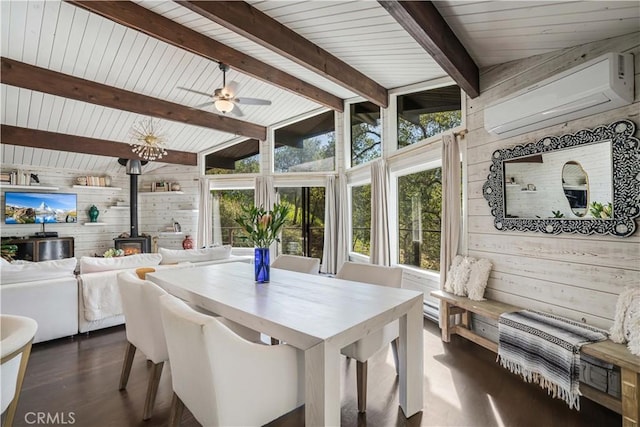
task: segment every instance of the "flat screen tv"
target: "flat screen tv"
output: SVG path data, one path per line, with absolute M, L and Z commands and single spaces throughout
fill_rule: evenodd
M 46 193 L 24 192 L 6 192 L 5 193 L 5 224 L 38 224 L 61 223 L 77 223 L 77 194 L 69 193 Z

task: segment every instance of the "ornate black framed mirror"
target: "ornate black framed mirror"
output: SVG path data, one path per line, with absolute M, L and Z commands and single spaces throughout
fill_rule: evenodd
M 483 187 L 483 194 L 489 205 L 497 230 L 535 231 L 553 234 L 564 232 L 584 234 L 609 234 L 623 237 L 632 235 L 636 228 L 635 220 L 640 214 L 640 146 L 638 138 L 633 136 L 636 128 L 634 122 L 624 119 L 592 129 L 585 129 L 572 134 L 545 137 L 536 142 L 494 151 L 487 181 Z

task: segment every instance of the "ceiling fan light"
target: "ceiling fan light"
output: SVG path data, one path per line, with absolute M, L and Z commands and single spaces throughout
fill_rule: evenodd
M 222 113 L 227 113 L 231 111 L 234 107 L 234 105 L 231 101 L 223 99 L 217 99 L 214 104 L 216 109 Z

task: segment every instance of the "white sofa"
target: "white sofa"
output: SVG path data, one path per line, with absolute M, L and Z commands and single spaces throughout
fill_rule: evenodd
M 231 255 L 231 246 L 223 246 L 214 248 L 181 250 L 175 250 L 160 248 L 157 254 L 140 254 L 114 258 L 82 257 L 80 261 L 80 273 L 78 277 L 78 330 L 82 333 L 118 325 L 125 323 L 117 284 L 117 276 L 119 272 L 145 267 L 149 267 L 159 270 L 166 268 L 187 268 L 196 266 L 239 261 L 249 262 L 250 257 Z
M 55 261 L 9 263 L 4 260 L 0 261 L 0 295 L 1 313 L 30 317 L 38 323 L 38 329 L 34 338 L 34 343 L 75 335 L 78 331 L 78 285 L 74 272 L 77 262 L 75 258 L 69 258 Z

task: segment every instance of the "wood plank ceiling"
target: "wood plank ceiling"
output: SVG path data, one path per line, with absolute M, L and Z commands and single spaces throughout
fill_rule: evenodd
M 292 56 L 247 33 L 239 34 L 213 21 L 190 3 L 166 1 L 137 1 L 133 4 L 117 2 L 115 7 L 141 11 L 164 19 L 157 28 L 171 28 L 160 40 L 150 36 L 154 28 L 143 28 L 145 21 L 128 27 L 71 3 L 38 0 L 24 1 L 3 0 L 1 6 L 0 51 L 3 58 L 107 86 L 148 99 L 153 98 L 187 109 L 207 101 L 206 97 L 176 88 L 182 86 L 209 93 L 222 85 L 222 74 L 215 59 L 233 63 L 226 79 L 238 83 L 238 95 L 271 100 L 272 106 L 244 105 L 242 117 L 226 116 L 221 122 L 232 123 L 232 128 L 214 129 L 187 123 L 176 115 L 160 119 L 171 151 L 195 153 L 220 145 L 236 137 L 233 126 L 244 126 L 237 119 L 264 128 L 300 114 L 329 107 L 339 109 L 342 100 L 363 94 L 362 90 L 340 81 L 339 76 L 316 72 L 319 66 L 292 60 Z M 477 65 L 483 67 L 592 41 L 638 31 L 639 7 L 636 1 L 553 2 L 439 1 L 434 4 Z M 259 1 L 249 0 L 255 15 L 264 15 L 296 33 L 339 61 L 370 79 L 373 93 L 445 76 L 443 69 L 403 27 L 376 1 Z M 120 143 L 129 141 L 128 133 L 133 124 L 154 113 L 148 101 L 147 109 L 132 109 L 120 104 L 106 104 L 60 91 L 52 80 L 49 88 L 2 81 L 1 89 L 1 123 L 16 139 L 15 127 L 33 129 L 32 135 L 44 135 L 40 131 L 71 135 L 69 146 L 80 144 L 83 138 Z M 113 157 L 42 149 L 41 145 L 19 146 L 3 139 L 1 146 L 2 163 L 118 173 L 122 170 Z M 212 45 L 207 52 L 186 43 L 203 39 L 197 46 Z M 203 117 L 217 115 L 212 108 L 196 112 Z M 385 103 L 379 95 L 371 95 L 378 105 Z M 193 158 L 176 152 L 176 159 Z M 144 167 L 150 169 L 163 164 L 157 162 Z M 70 2 L 90 7 L 92 2 Z M 242 68 L 249 62 L 258 64 L 248 69 Z

